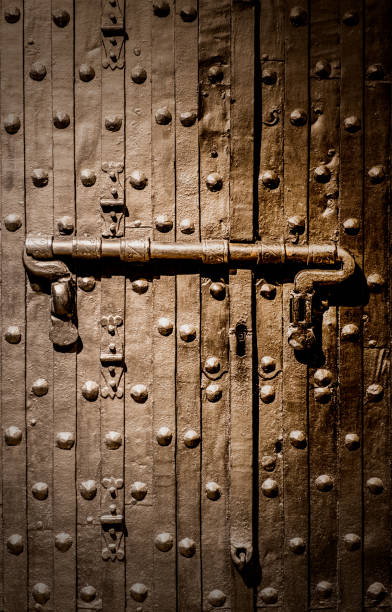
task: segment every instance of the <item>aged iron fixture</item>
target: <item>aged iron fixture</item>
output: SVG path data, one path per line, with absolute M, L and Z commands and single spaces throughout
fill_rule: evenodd
M 117 259 L 130 264 L 146 264 L 153 261 L 197 262 L 207 265 L 225 265 L 245 267 L 293 264 L 307 266 L 296 274 L 290 304 L 290 326 L 288 336 L 289 344 L 296 350 L 307 350 L 315 343 L 313 303 L 315 285 L 331 285 L 341 283 L 353 274 L 355 266 L 354 258 L 344 249 L 332 244 L 321 244 L 299 245 L 288 243 L 231 243 L 226 240 L 207 240 L 197 243 L 163 243 L 146 240 L 131 240 L 123 238 L 115 238 L 109 241 L 93 237 L 76 238 L 72 237 L 35 236 L 29 235 L 26 240 L 24 256 L 25 267 L 33 275 L 45 278 L 51 282 L 51 311 L 52 327 L 50 336 L 53 343 L 60 346 L 69 346 L 79 338 L 75 322 L 75 290 L 71 272 L 62 259 L 99 260 L 103 258 Z

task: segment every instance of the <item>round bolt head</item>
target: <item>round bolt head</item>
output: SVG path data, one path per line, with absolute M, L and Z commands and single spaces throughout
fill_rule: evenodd
M 260 288 L 260 295 L 266 299 L 272 300 L 275 298 L 276 294 L 276 287 L 273 285 L 269 283 L 263 283 L 261 287 Z
M 260 388 L 260 398 L 264 403 L 268 404 L 273 402 L 275 398 L 275 390 L 274 386 L 268 384 L 266 385 L 262 385 Z
M 366 73 L 367 79 L 372 80 L 383 80 L 384 78 L 384 69 L 382 65 L 378 63 L 369 66 Z
M 349 10 L 344 13 L 342 20 L 343 22 L 346 26 L 353 26 L 358 24 L 359 22 L 359 15 L 357 11 L 353 10 Z
M 369 491 L 371 493 L 375 495 L 378 495 L 382 493 L 384 489 L 383 481 L 380 478 L 376 477 L 372 477 L 368 479 L 366 484 Z
M 69 216 L 64 216 L 57 220 L 57 226 L 58 230 L 61 235 L 67 235 L 71 234 L 74 230 L 74 223 L 73 219 Z
M 196 19 L 197 15 L 197 10 L 195 7 L 191 6 L 187 6 L 182 9 L 180 13 L 181 17 L 184 22 L 192 22 Z
M 130 594 L 131 596 L 135 601 L 142 602 L 145 600 L 148 594 L 148 590 L 146 586 L 144 584 L 140 583 L 134 583 L 130 588 Z
M 367 596 L 370 600 L 374 602 L 378 602 L 382 601 L 387 593 L 387 591 L 383 584 L 379 582 L 375 582 L 368 587 L 367 592 Z
M 136 481 L 131 485 L 130 489 L 131 495 L 134 499 L 138 501 L 142 501 L 145 497 L 146 496 L 148 491 L 146 483 L 138 481 Z
M 85 602 L 89 602 L 93 601 L 96 597 L 97 592 L 95 588 L 91 585 L 86 585 L 80 589 L 80 598 Z
M 23 539 L 22 535 L 18 534 L 12 534 L 7 540 L 7 549 L 9 553 L 16 555 L 22 554 L 24 547 Z
M 106 447 L 110 450 L 115 450 L 121 447 L 122 443 L 122 438 L 121 433 L 113 431 L 109 431 L 105 436 L 105 441 Z
M 263 588 L 260 592 L 259 595 L 262 601 L 267 604 L 272 604 L 277 602 L 278 600 L 278 593 L 276 589 L 272 587 L 265 587 L 267 588 Z
M 165 317 L 161 317 L 158 321 L 158 323 L 157 328 L 159 333 L 163 336 L 170 336 L 173 331 L 173 323 L 169 318 Z
M 290 551 L 296 554 L 303 554 L 305 551 L 306 547 L 305 542 L 302 538 L 298 537 L 297 537 L 290 539 L 288 546 Z
M 155 116 L 155 120 L 157 124 L 162 125 L 167 125 L 171 123 L 172 119 L 172 115 L 168 107 L 161 107 L 156 111 Z
M 355 433 L 347 433 L 345 437 L 345 445 L 348 450 L 352 451 L 357 450 L 360 446 L 360 440 L 359 436 Z
M 280 182 L 279 176 L 278 175 L 275 171 L 271 170 L 267 170 L 263 172 L 261 177 L 263 185 L 269 189 L 275 189 L 279 186 Z
M 343 539 L 345 546 L 348 551 L 354 551 L 360 549 L 361 545 L 361 539 L 357 534 L 351 533 L 349 533 L 345 535 Z
M 143 294 L 146 293 L 149 287 L 149 284 L 147 280 L 143 278 L 139 278 L 132 281 L 132 287 L 133 291 L 139 294 Z
M 110 116 L 105 118 L 105 126 L 106 130 L 113 132 L 119 131 L 121 129 L 122 123 L 122 117 L 118 116 Z
M 223 606 L 226 600 L 226 596 L 222 591 L 218 589 L 214 589 L 208 594 L 207 599 L 208 603 L 214 607 L 219 607 Z
M 68 432 L 64 431 L 66 432 L 59 432 L 56 437 L 56 443 L 57 447 L 63 450 L 71 450 L 74 445 L 75 441 L 75 437 L 73 433 L 72 432 Z
M 314 398 L 316 402 L 323 404 L 329 403 L 332 397 L 332 390 L 328 387 L 316 387 L 314 390 Z
M 306 437 L 305 433 L 299 430 L 294 430 L 290 432 L 289 437 L 290 442 L 295 448 L 302 449 L 306 447 Z
M 79 277 L 78 280 L 78 287 L 84 291 L 89 292 L 93 290 L 95 288 L 96 282 L 94 277 L 90 276 L 91 277 Z
M 333 376 L 331 371 L 327 369 L 322 368 L 315 370 L 314 376 L 314 380 L 316 384 L 320 387 L 325 387 L 329 385 L 332 381 Z
M 181 339 L 185 342 L 189 342 L 193 341 L 196 337 L 196 333 L 197 333 L 196 329 L 193 325 L 189 324 L 184 324 L 179 327 L 179 332 Z
M 355 341 L 359 339 L 359 329 L 357 325 L 352 323 L 344 325 L 341 331 L 341 336 L 342 340 L 349 341 Z
M 167 552 L 172 549 L 173 545 L 173 536 L 169 533 L 164 532 L 157 535 L 155 539 L 155 545 L 157 549 L 163 552 Z
M 49 491 L 47 483 L 42 482 L 38 482 L 33 485 L 32 489 L 32 493 L 34 497 L 38 500 L 45 500 L 48 496 L 48 491 Z
M 67 26 L 70 20 L 70 16 L 68 12 L 66 10 L 60 9 L 55 9 L 52 14 L 53 18 L 53 22 L 59 27 L 63 28 Z
M 218 173 L 214 172 L 208 175 L 206 181 L 206 185 L 208 189 L 212 192 L 216 192 L 221 190 L 223 185 L 223 181 L 221 176 Z
M 33 586 L 32 593 L 33 597 L 36 602 L 43 605 L 49 600 L 50 596 L 50 590 L 48 586 L 46 584 L 42 583 L 38 583 Z
M 167 0 L 154 0 L 153 5 L 153 11 L 156 16 L 161 17 L 165 17 L 169 15 L 170 13 L 170 6 Z
M 208 401 L 214 403 L 220 400 L 222 396 L 222 389 L 219 384 L 214 383 L 207 385 L 206 392 L 206 397 Z
M 93 480 L 88 480 L 80 483 L 80 492 L 83 498 L 87 500 L 91 500 L 96 496 L 97 490 L 97 486 L 95 481 Z
M 260 361 L 260 366 L 263 371 L 263 372 L 268 373 L 275 371 L 276 367 L 276 361 L 273 357 L 269 356 L 263 356 Z
M 134 83 L 139 84 L 141 84 L 145 82 L 147 78 L 147 73 L 145 69 L 140 65 L 135 65 L 131 72 L 131 77 Z
M 87 64 L 81 64 L 79 68 L 79 75 L 80 79 L 84 82 L 88 82 L 95 78 L 95 71 L 93 67 L 91 65 Z
M 169 217 L 167 214 L 161 214 L 156 217 L 155 222 L 155 226 L 157 230 L 163 233 L 166 233 L 172 230 L 173 226 L 173 222 Z
M 268 68 L 264 68 L 262 72 L 261 78 L 262 82 L 266 85 L 272 85 L 276 83 L 277 81 L 277 73 L 273 70 Z
M 261 487 L 263 495 L 269 498 L 274 498 L 278 496 L 279 489 L 278 488 L 278 483 L 273 479 L 269 478 L 264 481 L 263 482 Z
M 321 59 L 316 63 L 314 71 L 317 77 L 321 79 L 325 79 L 329 77 L 331 73 L 331 67 L 330 63 L 326 60 L 325 59 Z
M 208 70 L 208 77 L 209 81 L 213 84 L 220 82 L 223 80 L 224 74 L 222 67 L 218 65 L 212 65 Z
M 196 431 L 192 430 L 189 430 L 185 433 L 184 438 L 184 444 L 189 448 L 196 448 L 200 442 L 200 436 Z
M 40 188 L 44 187 L 48 184 L 49 176 L 47 171 L 41 168 L 37 168 L 32 171 L 31 178 L 34 185 L 35 186 Z
M 381 401 L 384 395 L 384 389 L 381 384 L 376 383 L 372 383 L 374 384 L 369 385 L 366 390 L 366 396 L 369 402 L 376 402 Z
M 82 389 L 82 394 L 85 399 L 91 402 L 96 400 L 98 398 L 99 390 L 99 385 L 94 381 L 88 380 L 83 384 Z
M 11 213 L 4 218 L 4 224 L 7 230 L 13 232 L 17 231 L 22 225 L 22 220 L 20 216 L 14 213 Z
M 306 25 L 307 21 L 307 13 L 305 9 L 302 7 L 296 6 L 291 9 L 290 14 L 290 21 L 293 26 L 301 26 Z
M 316 478 L 315 483 L 317 489 L 322 492 L 329 492 L 333 487 L 333 479 L 328 475 L 324 474 Z
M 384 279 L 381 276 L 381 275 L 375 272 L 367 276 L 367 285 L 370 291 L 377 293 L 381 291 L 385 283 Z
M 218 300 L 222 300 L 225 298 L 226 292 L 225 284 L 222 282 L 212 282 L 210 286 L 210 293 L 214 298 Z
M 205 487 L 207 498 L 213 501 L 215 501 L 219 499 L 221 495 L 221 493 L 219 485 L 215 482 L 212 481 L 207 483 Z
M 195 554 L 196 550 L 196 545 L 194 541 L 190 538 L 186 537 L 187 538 L 184 538 L 179 542 L 178 547 L 179 551 L 182 556 L 190 558 L 191 557 Z
M 329 182 L 331 178 L 331 172 L 327 165 L 321 165 L 317 167 L 316 167 L 314 171 L 314 178 L 318 183 L 322 183 L 324 184 Z
M 49 386 L 47 380 L 43 378 L 38 378 L 40 379 L 35 380 L 32 385 L 32 392 L 37 396 L 43 396 L 47 394 L 48 392 Z
M 9 426 L 9 427 L 5 429 L 4 434 L 5 443 L 9 446 L 16 446 L 20 444 L 22 440 L 23 435 L 21 429 L 15 426 Z
M 171 431 L 168 427 L 161 427 L 157 432 L 156 437 L 157 441 L 160 446 L 166 446 L 170 445 L 171 441 L 172 441 L 173 435 Z
M 12 6 L 5 9 L 4 14 L 5 20 L 9 23 L 13 24 L 17 22 L 20 18 L 20 9 L 16 6 Z
M 305 110 L 303 109 L 299 109 L 299 108 L 293 110 L 290 115 L 290 120 L 291 124 L 298 127 L 301 126 L 305 125 L 307 122 L 307 114 Z
M 293 234 L 297 235 L 297 234 L 301 235 L 304 233 L 305 227 L 305 219 L 303 216 L 299 215 L 294 215 L 288 219 L 288 228 L 290 233 Z
M 18 132 L 21 126 L 21 122 L 19 116 L 13 113 L 10 113 L 5 117 L 4 122 L 4 127 L 7 133 L 12 134 L 14 134 Z
M 264 470 L 268 472 L 273 472 L 276 466 L 276 461 L 274 457 L 266 455 L 261 458 L 261 465 Z
M 361 128 L 361 121 L 357 116 L 351 115 L 353 116 L 346 117 L 344 120 L 344 128 L 347 132 L 352 133 L 358 132 Z
M 47 73 L 47 72 L 46 68 L 44 64 L 38 61 L 34 63 L 33 63 L 31 67 L 29 72 L 31 79 L 35 80 L 36 81 L 42 81 L 45 77 Z
M 180 114 L 180 120 L 181 124 L 185 127 L 189 127 L 195 124 L 197 118 L 197 114 L 195 112 L 191 111 L 185 111 Z
M 326 581 L 320 581 L 316 586 L 316 592 L 320 599 L 328 599 L 332 594 L 333 590 L 333 586 L 330 582 Z
M 55 539 L 55 545 L 58 550 L 62 552 L 65 552 L 69 550 L 72 545 L 73 541 L 72 537 L 70 534 L 63 532 L 56 534 Z
M 376 184 L 382 183 L 384 181 L 385 177 L 385 171 L 383 167 L 384 166 L 378 165 L 373 167 L 368 171 L 368 175 L 370 179 L 371 183 Z
M 220 363 L 217 357 L 211 356 L 206 359 L 206 361 L 204 367 L 207 373 L 213 374 L 219 372 L 220 368 Z
M 343 223 L 343 227 L 346 234 L 351 235 L 357 235 L 360 229 L 360 223 L 359 219 L 355 218 L 347 218 Z
M 133 386 L 132 386 L 130 394 L 133 400 L 138 403 L 144 403 L 147 401 L 148 397 L 148 391 L 147 387 L 143 384 L 137 384 Z
M 12 344 L 17 344 L 20 342 L 21 338 L 21 332 L 19 327 L 15 325 L 8 327 L 4 335 L 5 340 L 9 343 Z
M 195 226 L 194 222 L 190 219 L 186 218 L 181 221 L 180 225 L 180 229 L 181 233 L 188 235 L 193 234 L 195 230 Z
M 85 187 L 89 187 L 94 185 L 96 181 L 96 174 L 90 169 L 83 169 L 80 174 L 80 179 L 82 183 Z

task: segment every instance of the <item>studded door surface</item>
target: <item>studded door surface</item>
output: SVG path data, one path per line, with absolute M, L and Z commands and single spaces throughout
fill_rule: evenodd
M 391 130 L 392 16 L 390 0 L 73 0 L 3 0 L 1 12 L 1 173 L 2 437 L 0 607 L 2 611 L 78 612 L 84 610 L 151 612 L 249 611 L 270 608 L 284 612 L 319 610 L 354 612 L 373 607 L 392 609 L 391 579 L 388 247 Z

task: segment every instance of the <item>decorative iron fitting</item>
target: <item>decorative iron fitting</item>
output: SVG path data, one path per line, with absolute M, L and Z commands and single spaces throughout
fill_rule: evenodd
M 124 519 L 123 515 L 117 513 L 117 509 L 114 503 L 110 507 L 110 514 L 105 514 L 100 517 L 100 521 L 103 529 L 104 545 L 102 552 L 102 558 L 105 560 L 111 560 L 113 561 L 118 560 L 122 561 L 125 556 L 123 545 L 124 523 Z
M 102 329 L 100 358 L 104 383 L 101 387 L 101 396 L 105 398 L 109 396 L 112 400 L 114 397 L 121 398 L 123 395 L 123 390 L 120 385 L 124 368 L 124 364 L 123 343 L 119 334 L 118 329 L 123 323 L 122 317 L 118 315 L 110 315 L 102 317 L 101 322 Z
M 103 196 L 100 201 L 102 211 L 101 215 L 103 223 L 102 237 L 107 238 L 120 237 L 124 235 L 124 216 L 125 212 L 124 191 L 124 187 L 120 179 L 124 167 L 122 163 L 107 162 L 102 165 L 102 169 L 107 175 L 106 181 L 107 187 Z
M 122 69 L 124 66 L 124 42 L 125 38 L 124 21 L 120 8 L 118 4 L 118 0 L 104 0 L 101 25 L 102 37 L 102 42 L 105 55 L 102 62 L 104 69 L 109 67 L 113 70 L 117 68 Z

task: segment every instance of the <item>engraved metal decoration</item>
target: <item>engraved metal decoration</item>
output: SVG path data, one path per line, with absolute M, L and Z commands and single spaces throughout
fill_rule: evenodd
M 123 390 L 121 382 L 124 369 L 124 364 L 123 343 L 120 337 L 118 328 L 123 325 L 123 319 L 118 315 L 109 315 L 101 318 L 101 326 L 102 330 L 100 359 L 102 368 L 101 370 L 104 382 L 101 386 L 101 396 L 105 398 L 109 397 L 113 399 L 115 397 L 119 398 L 123 397 Z
M 122 515 L 117 513 L 117 510 L 115 504 L 110 505 L 110 513 L 101 515 L 100 520 L 102 526 L 104 542 L 104 547 L 102 551 L 102 558 L 105 560 L 109 560 L 113 561 L 118 560 L 123 561 L 125 554 L 123 544 L 123 527 L 124 519 Z
M 117 0 L 104 0 L 101 26 L 102 36 L 102 42 L 105 52 L 105 58 L 102 64 L 105 69 L 109 67 L 113 70 L 117 68 L 122 69 L 124 66 L 124 43 L 125 39 L 124 20 L 119 6 Z
M 124 187 L 119 175 L 123 173 L 123 163 L 105 162 L 102 166 L 102 170 L 106 173 L 104 188 L 104 194 L 101 198 L 100 202 L 102 211 L 101 214 L 104 225 L 102 234 L 103 238 L 116 237 L 124 236 L 124 216 L 125 210 Z

